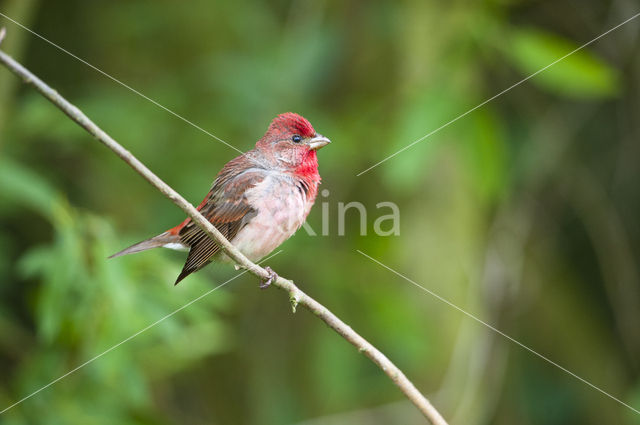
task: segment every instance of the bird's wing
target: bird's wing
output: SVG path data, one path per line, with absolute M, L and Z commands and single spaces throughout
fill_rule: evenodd
M 202 205 L 200 211 L 228 240 L 232 240 L 257 212 L 249 203 L 246 195 L 247 191 L 262 181 L 266 176 L 266 171 L 258 168 L 249 168 L 233 162 L 243 157 L 241 156 L 226 165 L 215 180 L 212 188 Z M 182 243 L 189 246 L 190 250 L 185 264 L 182 271 L 176 280 L 176 284 L 190 274 L 204 267 L 219 250 L 219 246 L 190 220 L 180 229 L 179 234 Z

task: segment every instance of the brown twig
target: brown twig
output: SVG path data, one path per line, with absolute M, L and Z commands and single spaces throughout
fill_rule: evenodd
M 140 161 L 95 124 L 82 112 L 45 83 L 4 52 L 0 51 L 0 62 L 25 82 L 32 85 L 44 96 L 68 116 L 116 154 L 157 189 L 184 211 L 207 235 L 218 243 L 223 251 L 239 265 L 261 279 L 266 279 L 270 276 L 266 270 L 250 261 L 239 251 L 203 216 L 190 203 L 153 173 Z M 288 292 L 294 313 L 297 305 L 305 307 L 323 321 L 380 367 L 427 419 L 436 425 L 446 425 L 446 421 L 427 399 L 423 396 L 401 370 L 397 367 L 381 352 L 325 307 L 302 291 L 290 280 L 278 276 L 273 285 Z M 4 33 L 0 31 L 0 41 Z

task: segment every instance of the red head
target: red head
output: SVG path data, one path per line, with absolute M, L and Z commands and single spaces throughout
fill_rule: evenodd
M 289 112 L 277 116 L 271 123 L 265 134 L 256 144 L 256 149 L 270 159 L 275 160 L 281 167 L 289 169 L 302 177 L 312 177 L 317 175 L 317 163 L 316 150 L 330 143 L 329 139 L 316 133 L 312 125 L 304 118 L 297 114 Z
M 285 135 L 283 136 L 297 134 L 303 137 L 314 137 L 316 133 L 312 125 L 303 117 L 297 114 L 291 112 L 287 112 L 279 115 L 273 119 L 266 134 L 273 135 Z

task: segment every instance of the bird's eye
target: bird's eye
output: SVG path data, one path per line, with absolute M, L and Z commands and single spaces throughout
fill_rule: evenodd
M 302 137 L 301 136 L 296 134 L 297 135 L 292 136 L 292 141 L 295 143 L 300 143 L 302 141 Z

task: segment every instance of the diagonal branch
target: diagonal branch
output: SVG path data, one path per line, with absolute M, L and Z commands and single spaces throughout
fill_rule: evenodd
M 179 207 L 211 238 L 218 243 L 223 251 L 239 265 L 262 280 L 269 278 L 269 273 L 263 268 L 250 261 L 226 239 L 219 231 L 186 200 L 178 193 L 160 179 L 132 154 L 101 129 L 81 111 L 41 80 L 0 49 L 0 62 L 23 81 L 34 86 L 39 92 L 95 138 L 110 149 L 157 189 Z M 436 425 L 446 425 L 446 421 L 427 399 L 422 395 L 408 378 L 381 352 L 321 304 L 303 292 L 290 280 L 278 276 L 273 285 L 288 292 L 294 313 L 297 305 L 301 305 L 313 313 L 370 359 L 387 374 L 390 378 L 429 421 Z M 3 28 L 0 32 L 0 43 L 3 33 Z

